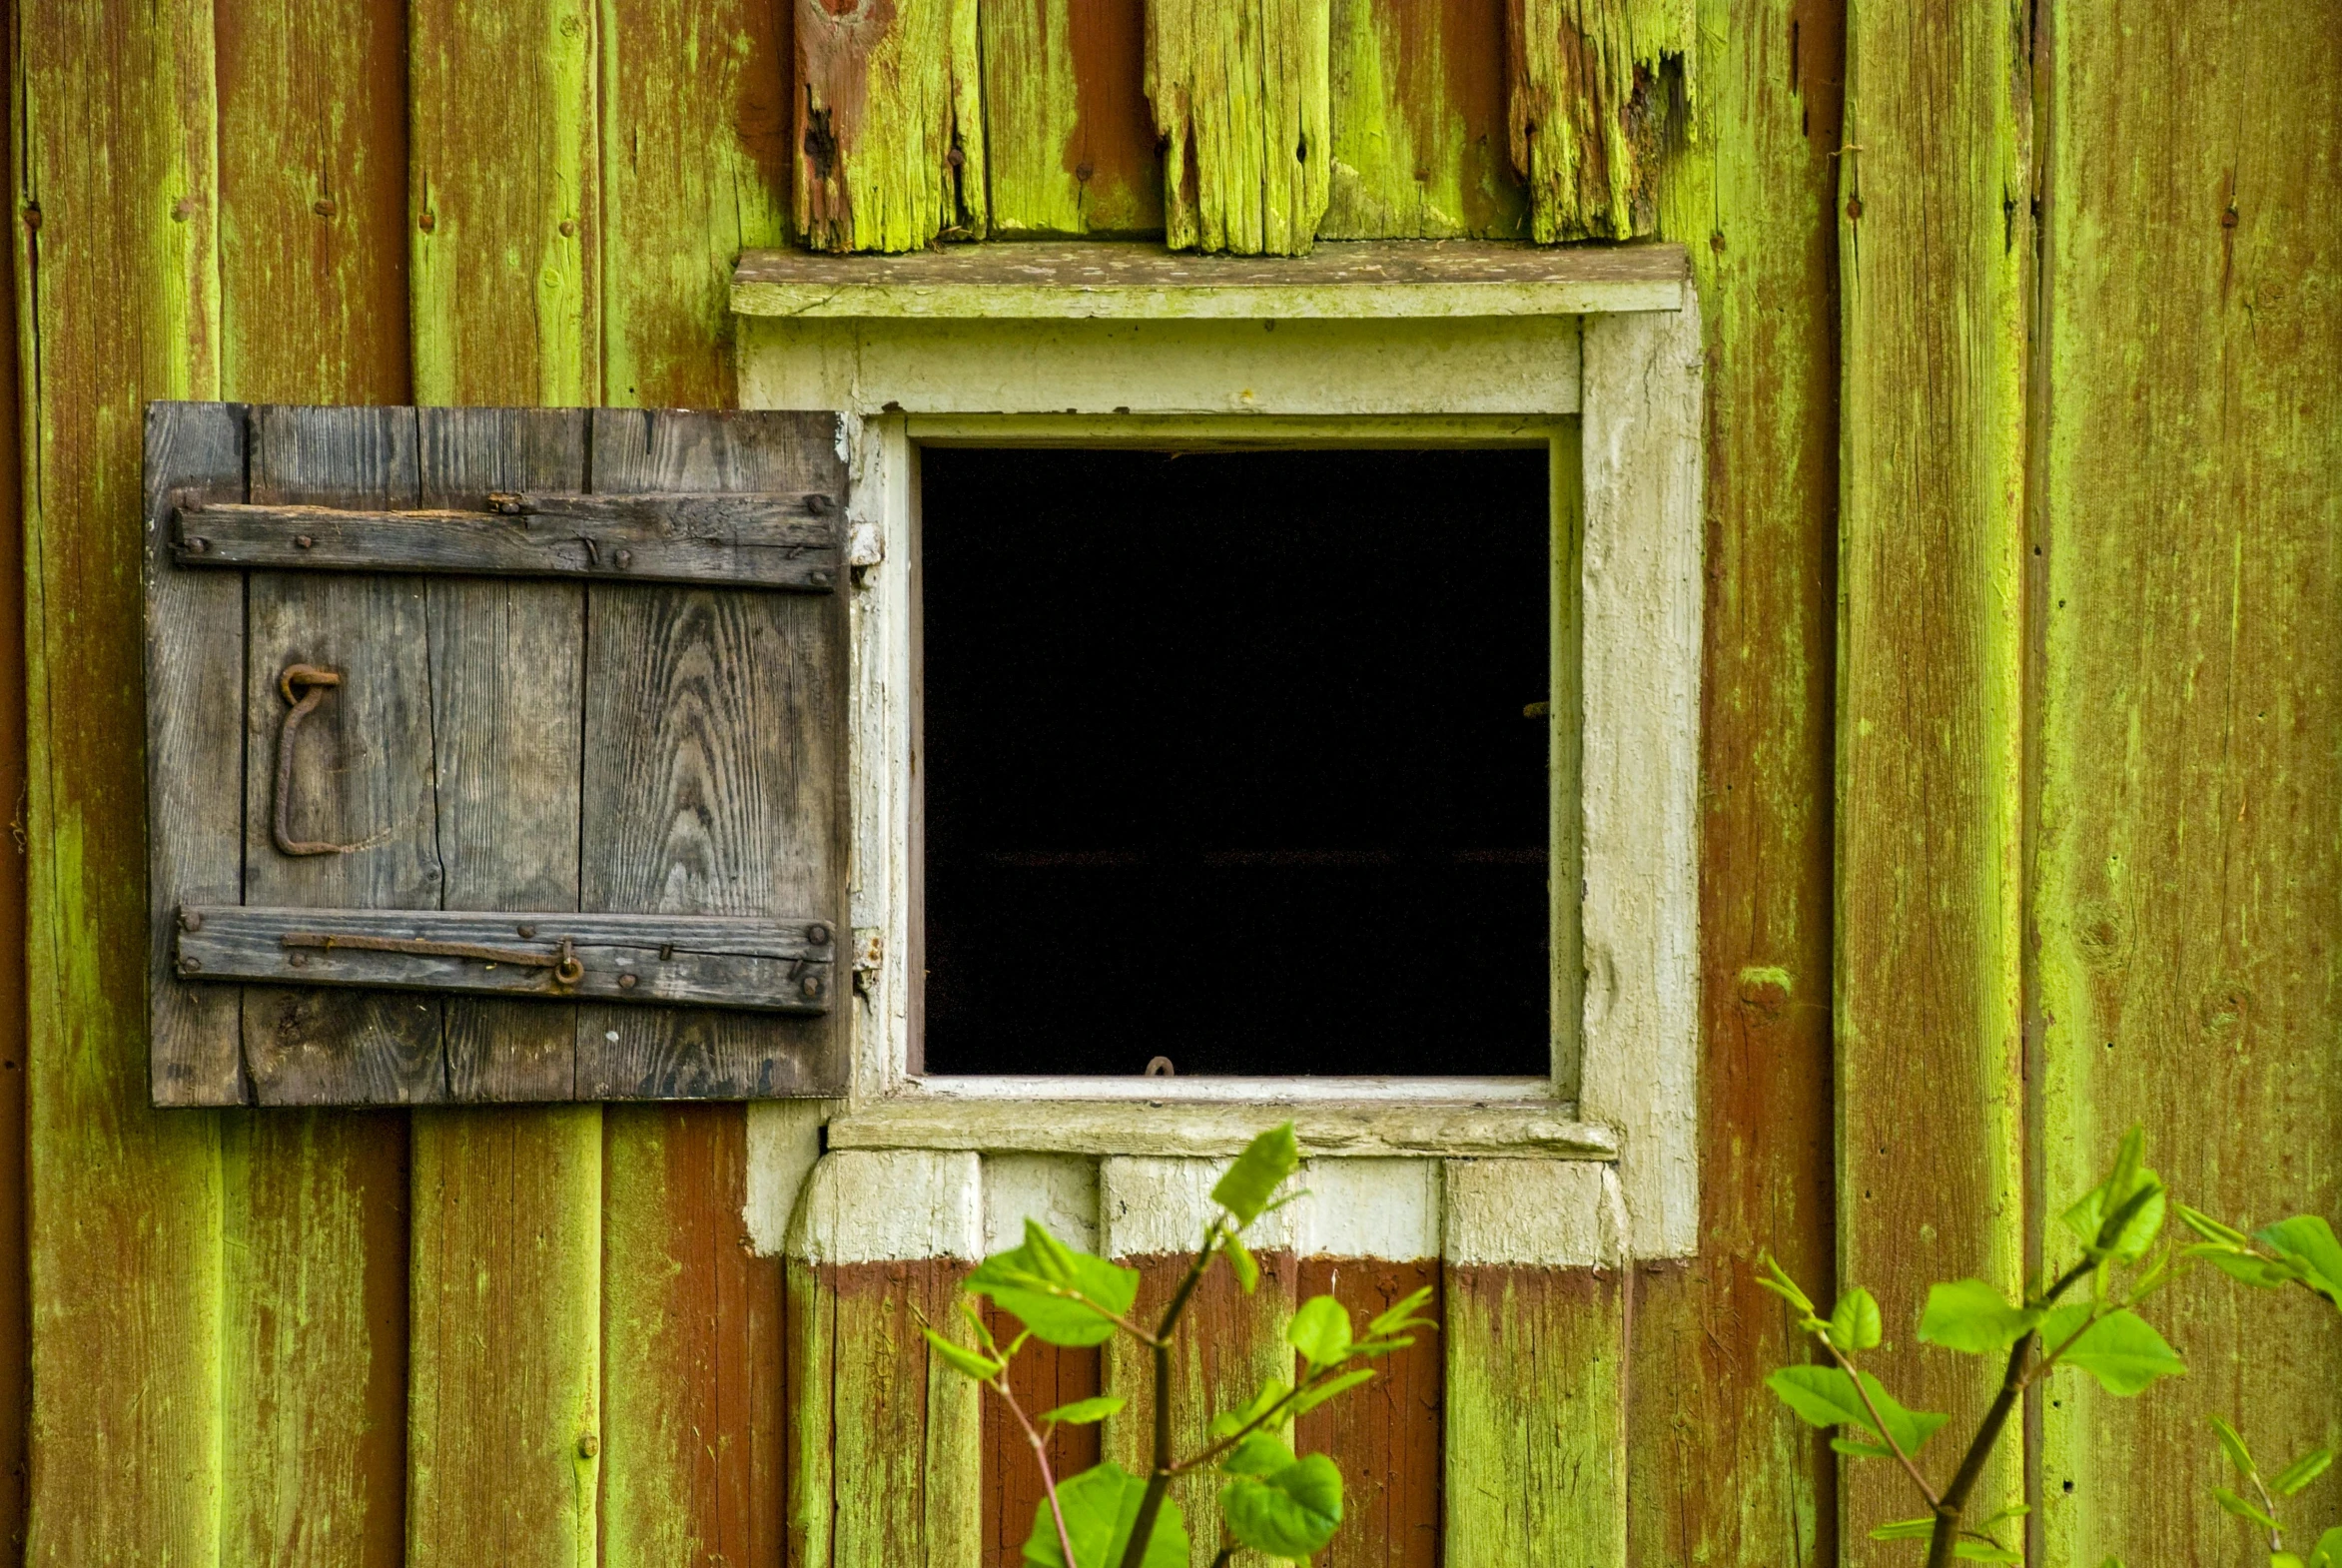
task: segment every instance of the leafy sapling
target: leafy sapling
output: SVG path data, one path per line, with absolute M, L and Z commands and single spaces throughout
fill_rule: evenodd
M 1002 1346 L 971 1302 L 960 1306 L 976 1337 L 972 1347 L 929 1327 L 926 1334 L 939 1357 L 1004 1402 L 1034 1452 L 1045 1492 L 1022 1555 L 1035 1568 L 1184 1568 L 1191 1553 L 1186 1522 L 1168 1492 L 1172 1478 L 1212 1466 L 1224 1477 L 1217 1499 L 1224 1535 L 1213 1568 L 1223 1568 L 1239 1545 L 1300 1563 L 1328 1544 L 1343 1515 L 1339 1469 L 1323 1454 L 1296 1455 L 1283 1434 L 1294 1418 L 1374 1377 L 1370 1361 L 1413 1344 L 1412 1330 L 1435 1326 L 1418 1314 L 1431 1292 L 1419 1289 L 1369 1320 L 1360 1334 L 1339 1300 L 1323 1294 L 1301 1304 L 1285 1331 L 1300 1368 L 1293 1381 L 1271 1376 L 1248 1403 L 1211 1419 L 1202 1447 L 1182 1457 L 1175 1452 L 1170 1408 L 1175 1335 L 1196 1289 L 1214 1263 L 1224 1261 L 1242 1292 L 1256 1289 L 1260 1271 L 1242 1236 L 1258 1218 L 1302 1194 L 1282 1191 L 1300 1164 L 1294 1132 L 1288 1123 L 1256 1138 L 1221 1176 L 1211 1193 L 1215 1208 L 1192 1258 L 1152 1329 L 1134 1318 L 1140 1273 L 1071 1247 L 1029 1218 L 1022 1245 L 985 1259 L 962 1286 L 1019 1319 L 1024 1331 Z M 1113 1397 L 1086 1399 L 1029 1417 L 1011 1390 L 1008 1366 L 1031 1339 L 1070 1348 L 1100 1345 L 1120 1333 L 1150 1350 L 1153 1364 L 1152 1464 L 1142 1479 L 1110 1460 L 1062 1481 L 1048 1462 L 1048 1442 L 1057 1425 L 1098 1421 L 1121 1413 L 1126 1401 Z
M 1920 1340 L 1969 1355 L 2006 1356 L 2000 1388 L 1967 1444 L 1950 1481 L 1939 1489 L 1929 1478 L 1922 1451 L 1948 1417 L 1903 1406 L 1856 1358 L 1884 1340 L 1884 1317 L 1870 1290 L 1850 1288 L 1826 1319 L 1796 1282 L 1768 1256 L 1761 1283 L 1789 1301 L 1831 1362 L 1781 1368 L 1766 1381 L 1799 1417 L 1818 1427 L 1842 1429 L 1832 1447 L 1853 1457 L 1892 1460 L 1905 1471 L 1928 1510 L 1925 1515 L 1877 1527 L 1874 1540 L 1926 1540 L 1929 1568 L 1948 1568 L 1952 1561 L 2022 1562 L 2021 1553 L 1997 1534 L 2027 1511 L 2021 1504 L 1970 1522 L 1969 1500 L 2026 1389 L 2061 1365 L 2089 1372 L 2110 1393 L 2129 1397 L 2185 1367 L 2160 1334 L 2132 1309 L 2169 1278 L 2169 1252 L 2147 1261 L 2165 1219 L 2166 1195 L 2158 1176 L 2142 1165 L 2143 1138 L 2136 1128 L 2125 1138 L 2108 1176 L 2060 1218 L 2081 1244 L 2080 1255 L 2063 1271 L 2030 1287 L 2019 1303 L 1979 1278 L 1932 1285 L 1918 1330 Z M 2087 1281 L 2087 1299 L 2064 1299 Z
M 2278 1290 L 2297 1285 L 2342 1311 L 2342 1246 L 2326 1218 L 2300 1214 L 2249 1234 L 2183 1204 L 2177 1206 L 2181 1219 L 2202 1239 L 2184 1250 L 2186 1256 L 2204 1259 L 2255 1288 Z M 2342 1568 L 2342 1526 L 2325 1530 L 2306 1559 L 2285 1549 L 2278 1498 L 2291 1498 L 2325 1471 L 2335 1459 L 2332 1450 L 2316 1446 L 2265 1482 L 2241 1434 L 2229 1423 L 2214 1416 L 2212 1426 L 2233 1467 L 2254 1493 L 2252 1499 L 2229 1487 L 2215 1487 L 2212 1493 L 2222 1508 L 2266 1533 L 2271 1568 Z

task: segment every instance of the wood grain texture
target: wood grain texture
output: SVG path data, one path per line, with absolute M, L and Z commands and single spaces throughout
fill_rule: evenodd
M 1975 1275 L 2014 1293 L 2024 1271 L 2019 957 L 2025 337 L 2032 250 L 2027 46 L 2013 12 L 1937 13 L 1859 0 L 1848 9 L 1846 136 L 1840 229 L 1843 380 L 1837 819 L 1837 992 L 1840 1285 L 1867 1284 L 1896 1322 L 1910 1322 L 1930 1281 Z M 1877 1370 L 1901 1396 L 1972 1430 L 1998 1373 L 1976 1360 L 1929 1355 L 1902 1335 Z M 1850 1564 L 1900 1560 L 1904 1548 L 1869 1542 L 1869 1527 L 1909 1515 L 1909 1482 L 1879 1466 L 1847 1470 L 1842 1554 Z M 2016 1457 L 2009 1448 L 1972 1499 L 1984 1514 L 2018 1498 Z
M 813 916 L 839 929 L 843 907 L 843 606 L 839 597 L 593 584 L 590 592 L 580 892 L 587 908 L 616 912 Z M 743 1098 L 834 1090 L 844 1082 L 842 1019 L 795 1020 L 588 1006 L 579 1010 L 578 1093 L 596 1098 Z M 594 489 L 630 494 L 660 487 L 844 491 L 828 415 L 597 411 L 593 416 Z
M 1147 0 L 1145 88 L 1164 147 L 1166 238 L 1171 249 L 1290 256 L 1308 253 L 1327 207 L 1330 166 L 1330 0 Z
M 203 494 L 242 498 L 247 457 L 244 409 L 227 404 L 172 402 L 151 404 L 146 419 L 144 584 L 147 766 L 149 813 L 149 1089 L 156 1105 L 238 1105 L 252 1098 L 242 1059 L 241 994 L 183 985 L 173 971 L 176 906 L 184 900 L 241 900 L 243 887 L 244 585 L 241 577 L 192 573 L 175 568 L 163 543 L 175 497 Z
M 1163 223 L 1162 160 L 1142 81 L 1145 0 L 989 0 L 979 7 L 992 233 L 999 237 L 1124 235 L 1161 232 Z
M 601 1117 L 596 1107 L 545 1109 L 462 1108 L 417 1113 L 414 1126 L 406 1562 L 419 1568 L 498 1562 L 528 1568 L 589 1568 L 597 1559 L 597 1497 L 599 1488 Z
M 149 1107 L 145 1063 L 141 669 L 138 605 L 141 405 L 146 398 L 219 395 L 214 67 L 211 6 L 94 4 L 24 7 L 14 14 L 12 212 L 26 474 L 28 1164 L 34 1177 L 28 1243 L 33 1321 L 29 1562 L 44 1564 L 169 1559 L 209 1563 L 219 1556 L 221 1173 L 217 1122 Z
M 408 11 L 409 270 L 413 396 L 426 403 L 580 404 L 596 400 L 601 381 L 599 154 L 596 66 L 599 9 L 580 0 L 415 0 Z
M 26 898 L 26 856 L 0 854 L 0 998 L 9 999 L 0 1006 L 0 1540 L 20 1556 L 25 1534 L 30 1459 L 28 1437 L 32 1329 L 28 1265 L 28 1201 Z M 0 433 L 0 798 L 24 799 L 29 785 L 26 768 L 24 450 L 21 441 Z M 21 433 L 27 401 L 17 387 L 20 348 L 14 279 L 0 294 L 0 431 Z M 16 83 L 14 30 L 0 27 L 0 80 Z M 0 160 L 16 168 L 17 128 L 14 118 L 0 129 Z
M 1320 240 L 1459 237 L 1516 238 L 1526 234 L 1527 193 L 1508 156 L 1505 14 L 1502 5 L 1464 0 L 1334 0 L 1329 15 L 1329 204 L 1316 230 Z
M 1665 164 L 1659 182 L 1659 232 L 1690 247 L 1708 341 L 1707 516 L 1701 850 L 1700 1255 L 1634 1270 L 1629 1423 L 1630 1560 L 1640 1563 L 1831 1563 L 1837 1559 L 1837 1459 L 1760 1384 L 1767 1372 L 1808 1354 L 1792 1320 L 1756 1286 L 1747 1260 L 1767 1246 L 1810 1288 L 1827 1293 L 1834 1276 L 1831 853 L 1837 486 L 1836 189 L 1843 6 L 1838 0 L 1728 0 L 1703 7 L 1707 67 L 1693 147 Z
M 786 1394 L 780 1258 L 753 1255 L 742 1214 L 747 1159 L 746 1121 L 738 1107 L 615 1107 L 604 1114 L 602 1399 L 605 1475 L 601 1507 L 604 1562 L 723 1564 L 745 1568 L 781 1561 L 786 1492 Z
M 1509 1568 L 1556 1563 L 1596 1565 L 1626 1561 L 1625 1334 L 1623 1279 L 1616 1270 L 1449 1265 L 1444 1269 L 1445 1425 L 1445 1530 L 1443 1562 Z
M 897 252 L 917 249 L 939 239 L 984 239 L 990 225 L 977 0 L 795 0 L 798 161 L 793 182 L 796 227 L 805 244 L 816 250 Z
M 619 405 L 728 406 L 735 402 L 735 338 L 726 300 L 729 269 L 743 250 L 788 243 L 794 109 L 794 8 L 761 0 L 599 0 L 602 401 Z
M 1001 1400 L 988 1392 L 982 1400 L 983 1490 L 982 1562 L 1017 1565 L 1046 1497 L 1031 1442 Z M 1011 1364 L 1010 1385 L 1027 1417 L 1101 1392 L 1101 1351 L 1097 1348 L 1061 1348 L 1030 1340 Z M 1099 1425 L 1059 1425 L 1046 1445 L 1053 1474 L 1062 1480 L 1094 1466 L 1103 1455 Z M 1005 1346 L 1024 1330 L 1021 1321 L 986 1304 L 981 1308 L 997 1341 Z
M 433 908 L 440 902 L 443 877 L 437 817 L 425 583 L 417 577 L 254 573 L 246 589 L 244 828 L 244 900 L 272 906 Z M 251 986 L 244 1000 L 245 1059 L 258 1104 L 425 1104 L 444 1097 L 440 1006 L 435 998 Z M 404 408 L 300 408 L 268 404 L 250 413 L 252 489 L 263 502 L 412 505 L 417 482 L 414 412 Z M 279 760 L 290 708 L 279 681 L 297 663 L 342 672 L 344 679 L 294 733 L 288 800 L 280 801 Z M 294 857 L 280 851 L 271 834 L 281 812 L 295 838 L 358 846 L 348 853 Z
M 1299 1418 L 1293 1433 L 1296 1453 L 1323 1452 L 1339 1464 L 1344 1480 L 1344 1519 L 1320 1561 L 1324 1568 L 1435 1568 L 1441 1557 L 1444 1349 L 1439 1332 L 1416 1330 L 1414 1346 L 1378 1361 L 1375 1380 Z M 1420 1314 L 1439 1322 L 1441 1267 L 1435 1259 L 1400 1262 L 1369 1258 L 1307 1257 L 1299 1260 L 1299 1298 L 1331 1293 L 1360 1325 L 1418 1287 L 1432 1287 L 1432 1301 Z
M 1529 233 L 1540 243 L 1585 239 L 1623 239 L 1650 233 L 1654 224 L 1653 177 L 1670 144 L 1681 140 L 1700 95 L 1698 0 L 1506 0 L 1509 144 L 1513 165 L 1529 187 Z
M 2334 805 L 2342 796 L 2342 270 L 2333 215 L 2342 197 L 2342 33 L 2332 9 L 2159 7 L 2123 26 L 2085 11 L 2051 11 L 2036 56 L 2047 120 L 2031 627 L 2039 696 L 2030 911 L 2041 1192 L 2050 1216 L 2093 1181 L 2126 1127 L 2143 1123 L 2153 1164 L 2185 1199 L 2240 1223 L 2342 1211 L 2342 1061 L 2335 1053 L 2342 975 L 2331 937 L 2342 872 Z M 2301 1290 L 2268 1296 L 2201 1273 L 2175 1282 L 2149 1313 L 2189 1358 L 2192 1375 L 2135 1401 L 2110 1398 L 2083 1378 L 2058 1378 L 2042 1410 L 2036 1561 L 2243 1561 L 2255 1535 L 2207 1495 L 2218 1459 L 2203 1435 L 2210 1414 L 2233 1420 L 2267 1466 L 2337 1438 L 2342 1321 Z M 2281 1510 L 2296 1553 L 2342 1515 L 2342 1482 L 2331 1472 Z M 2050 1263 L 2069 1255 L 2054 1220 L 2044 1226 Z

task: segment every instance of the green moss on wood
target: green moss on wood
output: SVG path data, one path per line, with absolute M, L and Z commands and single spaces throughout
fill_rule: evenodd
M 1652 232 L 1656 214 L 1653 180 L 1660 155 L 1696 127 L 1700 82 L 1696 0 L 1507 0 L 1510 61 L 1509 142 L 1513 163 L 1529 186 L 1531 234 L 1540 243 L 1585 239 L 1624 239 Z

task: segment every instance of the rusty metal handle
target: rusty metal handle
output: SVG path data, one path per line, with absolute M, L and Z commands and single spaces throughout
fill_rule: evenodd
M 418 938 L 393 938 L 294 931 L 281 937 L 281 945 L 287 949 L 348 950 L 464 958 L 491 964 L 506 964 L 552 970 L 555 982 L 564 987 L 576 985 L 584 977 L 584 966 L 576 955 L 573 938 L 562 937 L 552 952 Z
M 279 851 L 288 856 L 297 857 L 354 852 L 368 845 L 295 840 L 290 829 L 294 737 L 300 724 L 321 702 L 327 689 L 343 684 L 341 672 L 304 664 L 293 664 L 283 672 L 279 687 L 291 709 L 285 715 L 278 739 L 272 838 Z

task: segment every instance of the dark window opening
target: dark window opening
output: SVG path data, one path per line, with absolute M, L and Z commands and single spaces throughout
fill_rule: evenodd
M 1542 449 L 1201 452 L 927 448 L 922 454 L 921 624 L 925 915 L 924 1071 L 941 1074 L 1139 1075 L 1160 1056 L 1179 1075 L 1543 1075 L 1549 1069 L 1548 750 L 1550 515 Z

